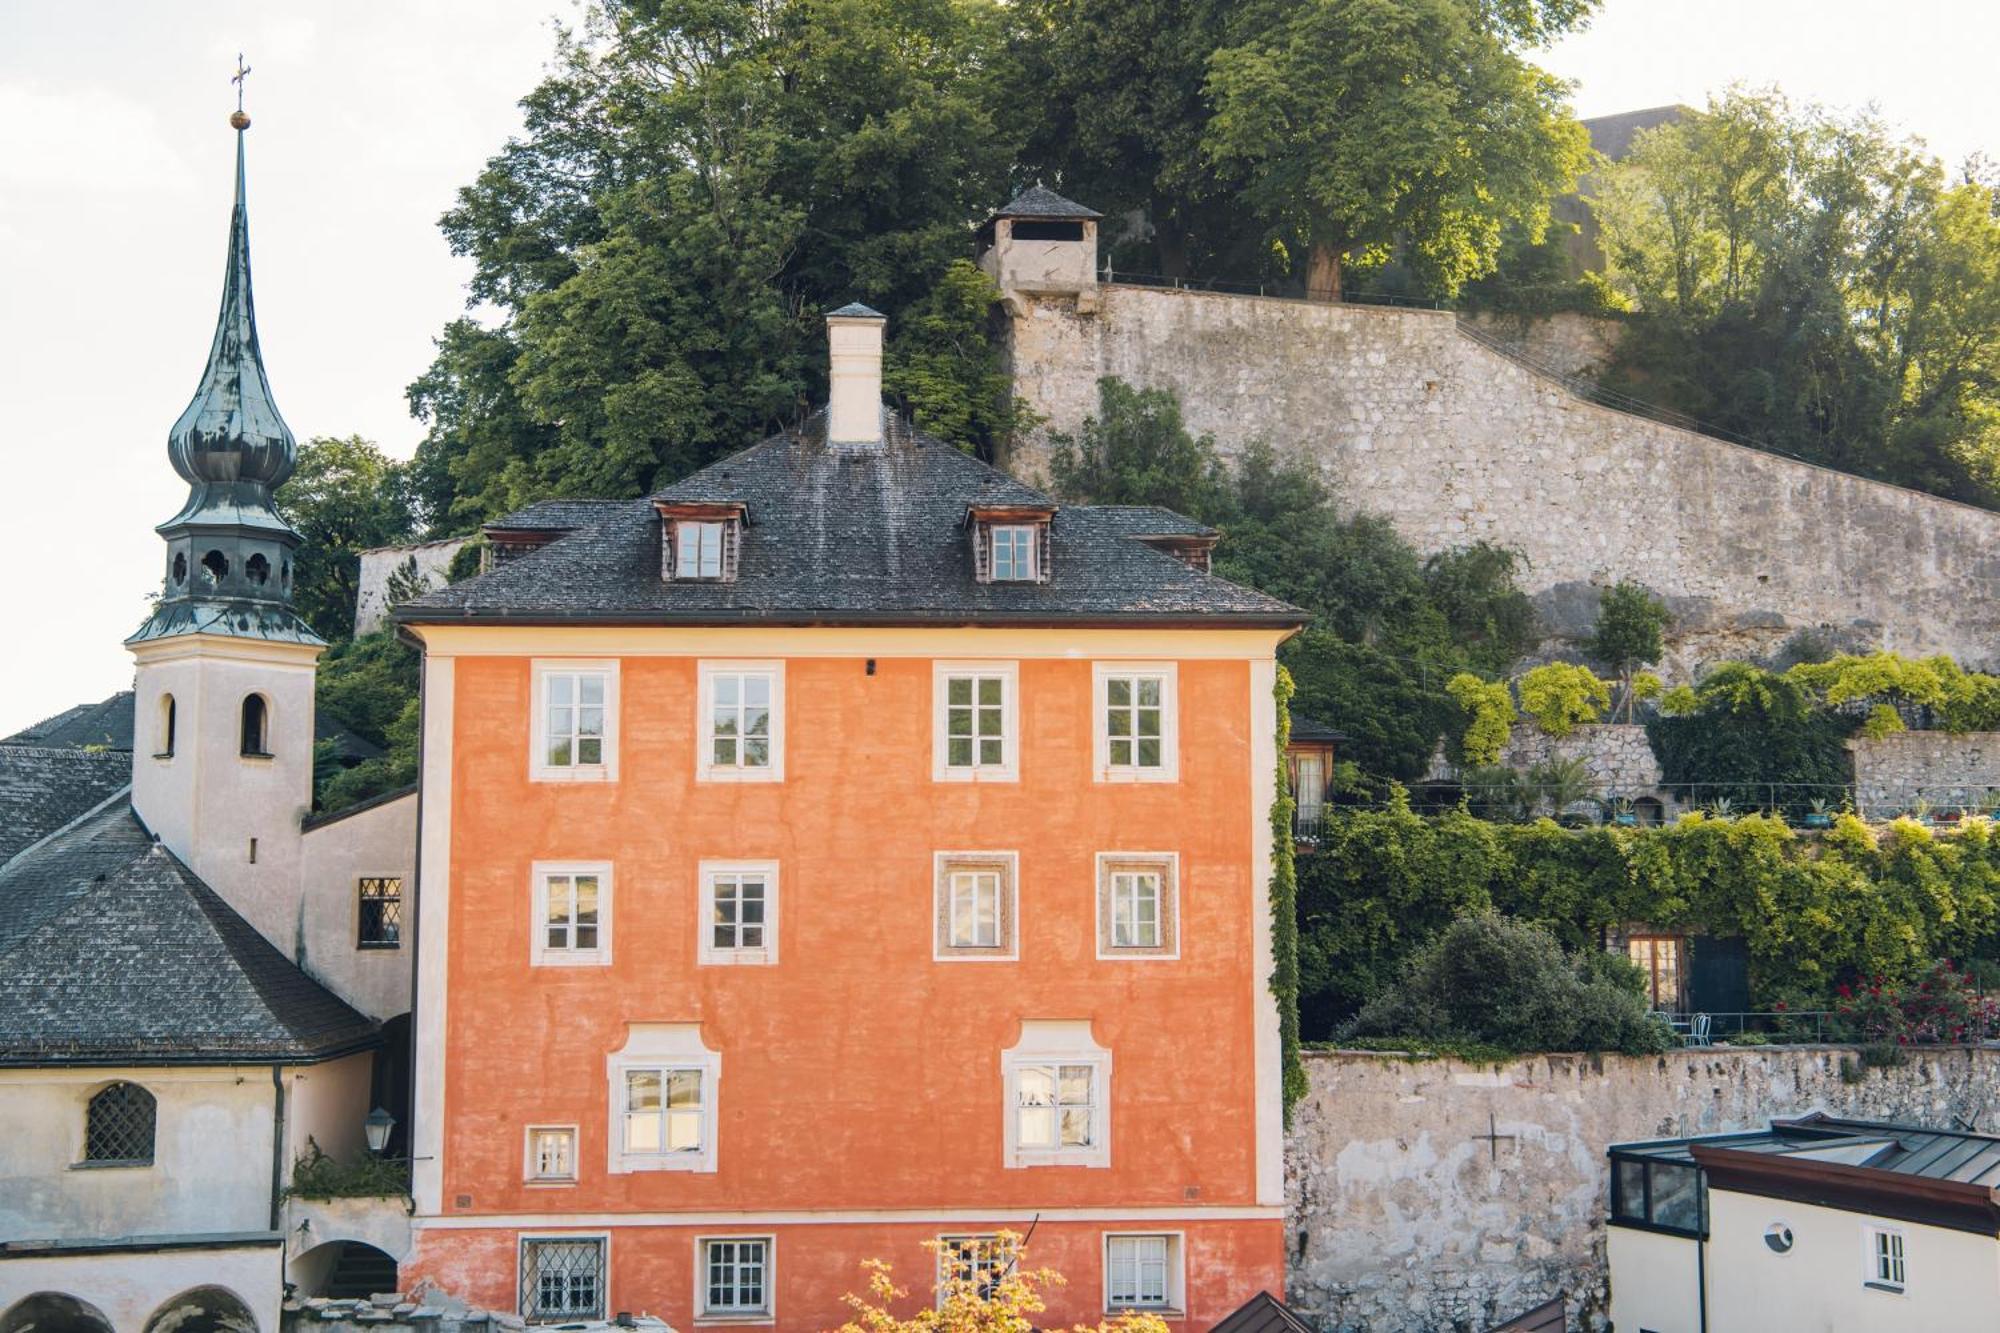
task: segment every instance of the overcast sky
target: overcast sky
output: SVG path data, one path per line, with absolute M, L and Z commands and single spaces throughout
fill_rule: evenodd
M 353 0 L 337 5 L 240 0 L 0 0 L 0 458 L 6 467 L 0 591 L 0 734 L 130 684 L 130 660 L 119 643 L 141 622 L 164 557 L 152 527 L 174 513 L 186 491 L 165 461 L 165 434 L 194 389 L 212 332 L 226 238 L 232 146 L 230 73 L 239 48 L 249 61 L 249 182 L 260 332 L 277 401 L 297 435 L 360 433 L 407 457 L 421 433 L 406 411 L 403 388 L 429 364 L 433 335 L 462 309 L 467 265 L 450 254 L 434 223 L 457 190 L 520 123 L 515 101 L 533 85 L 551 48 L 550 19 L 573 14 L 573 0 Z M 1586 116 L 1675 102 L 1697 104 L 1732 82 L 1776 83 L 1798 98 L 1851 106 L 1870 101 L 1954 163 L 2000 127 L 2000 87 L 1991 62 L 2000 45 L 2000 6 L 1965 0 L 1610 0 L 1590 31 L 1542 54 L 1543 64 L 1578 82 L 1577 111 Z

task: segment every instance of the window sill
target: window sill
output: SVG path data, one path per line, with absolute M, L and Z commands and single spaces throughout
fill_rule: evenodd
M 768 1312 L 749 1314 L 700 1314 L 696 1316 L 694 1322 L 697 1327 L 722 1326 L 769 1326 L 775 1324 L 775 1317 Z
M 1105 1169 L 1110 1165 L 1108 1153 L 1095 1149 L 1070 1152 L 1054 1152 L 1038 1150 L 1016 1151 L 1006 1165 L 1010 1169 L 1065 1168 Z
M 608 1172 L 613 1175 L 658 1172 L 714 1173 L 715 1169 L 714 1159 L 706 1155 L 685 1155 L 674 1157 L 646 1158 L 628 1157 L 612 1161 Z
M 1096 955 L 1097 961 L 1138 962 L 1157 961 L 1179 961 L 1178 948 L 1167 946 L 1145 947 L 1113 947 L 1100 947 Z
M 698 959 L 698 966 L 775 966 L 778 960 L 767 950 L 755 949 L 706 951 Z
M 1164 770 L 1116 768 L 1105 768 L 1095 773 L 1095 782 L 1102 784 L 1171 784 L 1180 781 L 1177 771 Z
M 974 769 L 947 767 L 934 771 L 934 781 L 946 783 L 1019 783 L 1018 772 L 1012 769 L 1000 768 L 978 768 Z
M 1187 1316 L 1185 1310 L 1177 1307 L 1154 1305 L 1134 1305 L 1108 1306 L 1104 1312 L 1107 1317 L 1112 1318 L 1128 1314 L 1147 1315 L 1170 1321 L 1184 1320 Z
M 398 951 L 401 946 L 400 941 L 378 942 L 363 941 L 357 943 L 356 950 L 365 951 Z
M 263 763 L 267 763 L 275 759 L 275 753 L 259 751 L 257 752 L 239 752 L 240 759 Z
M 1893 1294 L 1901 1296 L 1908 1294 L 1905 1286 L 1896 1285 L 1874 1281 L 1865 1281 L 1863 1285 L 1865 1289 Z
M 167 751 L 152 754 L 151 758 L 156 761 L 165 762 L 171 761 L 175 756 L 173 751 Z
M 615 782 L 616 776 L 615 771 L 602 765 L 581 767 L 531 767 L 530 781 L 538 783 L 574 783 L 597 784 Z
M 701 783 L 729 784 L 750 783 L 778 783 L 783 781 L 781 768 L 738 768 L 710 767 L 697 769 L 696 780 Z
M 597 967 L 608 967 L 611 962 L 609 955 L 599 952 L 576 955 L 551 952 L 537 955 L 531 958 L 531 968 L 565 969 Z
M 573 1188 L 579 1183 L 575 1177 L 569 1178 L 530 1178 L 523 1182 L 526 1188 L 536 1189 Z
M 142 1169 L 154 1167 L 155 1163 L 153 1159 L 119 1159 L 115 1160 L 88 1160 L 71 1163 L 68 1169 L 79 1171 L 129 1169 Z

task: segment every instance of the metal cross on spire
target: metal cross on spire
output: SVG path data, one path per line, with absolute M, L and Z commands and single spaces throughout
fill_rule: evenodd
M 237 69 L 230 81 L 236 86 L 238 103 L 236 110 L 230 118 L 230 125 L 240 132 L 248 128 L 250 120 L 243 108 L 243 103 L 246 79 L 252 68 L 244 63 L 243 54 L 239 51 Z

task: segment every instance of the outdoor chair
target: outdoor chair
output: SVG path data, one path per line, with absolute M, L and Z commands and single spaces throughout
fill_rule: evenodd
M 1693 1016 L 1688 1032 L 1684 1035 L 1684 1046 L 1689 1047 L 1708 1047 L 1712 1045 L 1711 1034 L 1711 1015 L 1704 1013 L 1698 1013 Z

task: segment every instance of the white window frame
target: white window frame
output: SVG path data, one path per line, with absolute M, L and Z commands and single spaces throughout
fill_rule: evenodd
M 533 782 L 615 782 L 618 776 L 619 663 L 614 659 L 534 659 L 531 669 L 529 779 Z M 551 676 L 594 673 L 604 675 L 602 762 L 595 765 L 555 765 L 548 762 L 548 681 Z
M 1907 1234 L 1902 1228 L 1865 1224 L 1862 1228 L 1864 1263 L 1864 1286 L 1868 1289 L 1906 1295 L 1908 1288 L 1908 1251 Z M 1894 1239 L 1895 1245 L 1894 1263 L 1903 1271 L 1900 1281 L 1880 1276 L 1878 1248 L 1885 1237 Z
M 575 1123 L 545 1123 L 534 1123 L 525 1127 L 524 1138 L 523 1181 L 530 1186 L 574 1186 L 578 1180 L 579 1128 Z M 567 1175 L 544 1174 L 539 1169 L 536 1139 L 539 1134 L 566 1133 L 569 1137 L 569 1171 Z
M 684 518 L 675 520 L 672 580 L 678 582 L 721 582 L 727 577 L 727 550 L 731 520 L 716 518 Z M 713 543 L 714 573 L 703 572 L 700 567 L 703 557 Z M 696 572 L 686 572 L 684 566 L 690 551 L 690 536 Z
M 1152 661 L 1144 662 L 1098 662 L 1093 664 L 1092 688 L 1093 780 L 1102 783 L 1141 782 L 1178 782 L 1180 776 L 1178 747 L 1179 711 L 1177 663 Z M 1109 682 L 1115 678 L 1149 678 L 1161 682 L 1161 762 L 1157 767 L 1112 763 L 1109 723 Z M 1133 759 L 1137 758 L 1135 741 Z
M 607 1056 L 608 1118 L 608 1171 L 615 1175 L 651 1171 L 682 1171 L 711 1174 L 716 1170 L 718 1111 L 720 1091 L 721 1054 L 704 1044 L 698 1023 L 629 1023 L 626 1046 Z M 664 1074 L 676 1070 L 695 1070 L 702 1074 L 701 1143 L 695 1151 L 647 1153 L 628 1152 L 625 1147 L 626 1074 L 632 1071 L 662 1071 L 665 1096 Z
M 1013 962 L 1019 959 L 1021 931 L 1019 911 L 1019 854 L 1014 851 L 942 851 L 934 853 L 932 879 L 934 892 L 932 914 L 933 960 L 940 962 Z M 950 943 L 950 924 L 954 912 L 952 876 L 956 870 L 982 871 L 998 869 L 1001 877 L 999 909 L 1000 941 L 996 946 L 955 946 Z
M 1102 1249 L 1104 1310 L 1108 1315 L 1129 1310 L 1175 1317 L 1185 1311 L 1185 1233 L 1177 1230 L 1162 1231 L 1117 1231 L 1103 1233 Z M 1164 1301 L 1157 1303 L 1114 1303 L 1112 1288 L 1112 1247 L 1115 1240 L 1159 1239 L 1166 1241 L 1164 1288 Z
M 1039 551 L 1041 539 L 1040 525 L 1031 523 L 987 523 L 988 559 L 987 566 L 989 583 L 1034 583 L 1040 580 Z M 1003 577 L 1000 571 L 999 553 L 1004 536 L 1010 548 L 1010 562 L 1014 553 L 1016 535 L 1024 539 L 1021 544 L 1025 547 L 1025 572 Z
M 564 1316 L 530 1315 L 518 1307 L 528 1244 L 533 1243 L 558 1242 L 594 1242 L 598 1244 L 602 1260 L 600 1283 L 601 1306 L 600 1317 L 608 1320 L 616 1308 L 612 1301 L 612 1245 L 610 1233 L 602 1230 L 585 1232 L 523 1232 L 518 1234 L 515 1245 L 516 1267 L 514 1278 L 514 1292 L 517 1303 L 516 1314 L 535 1323 L 557 1323 L 576 1322 L 585 1316 Z
M 535 967 L 607 966 L 612 962 L 612 935 L 614 899 L 613 867 L 610 862 L 537 862 L 531 866 L 531 899 L 532 909 L 530 962 Z M 574 876 L 591 875 L 598 879 L 598 936 L 596 948 L 553 947 L 548 944 L 549 879 L 553 876 Z
M 704 660 L 698 665 L 696 778 L 698 782 L 783 782 L 785 745 L 785 663 L 777 660 Z M 714 684 L 718 677 L 731 675 L 764 675 L 770 678 L 769 764 L 760 768 L 741 765 L 742 739 L 738 738 L 738 763 L 720 764 L 714 762 Z
M 1019 780 L 1020 732 L 1018 713 L 1019 685 L 1018 663 L 1013 661 L 937 661 L 933 669 L 933 780 L 943 782 L 1015 782 Z M 1002 681 L 1002 763 L 984 766 L 978 762 L 978 747 L 975 739 L 971 766 L 949 765 L 949 680 L 962 676 L 997 677 Z M 977 686 L 975 682 L 973 708 L 977 710 Z
M 1018 1260 L 1020 1253 L 1018 1240 L 1011 1247 L 1004 1245 L 1000 1233 L 982 1232 L 955 1232 L 940 1234 L 935 1238 L 937 1243 L 934 1273 L 934 1303 L 939 1307 L 943 1306 L 947 1264 L 952 1245 L 971 1242 L 989 1246 L 992 1258 L 999 1261 L 994 1270 L 996 1277 L 1005 1271 L 1007 1265 Z
M 775 965 L 779 959 L 779 863 L 775 861 L 702 860 L 699 867 L 697 965 Z M 721 947 L 714 943 L 713 923 L 717 877 L 730 876 L 762 876 L 764 884 L 763 943 L 761 947 Z
M 770 1325 L 776 1324 L 776 1237 L 773 1232 L 699 1235 L 694 1240 L 694 1302 L 695 1320 L 699 1324 Z M 764 1303 L 759 1310 L 723 1309 L 718 1310 L 709 1308 L 708 1249 L 714 1243 L 739 1243 L 758 1242 L 764 1245 L 763 1285 Z
M 1182 926 L 1180 908 L 1180 862 L 1178 853 L 1161 851 L 1110 851 L 1097 853 L 1093 899 L 1096 905 L 1097 956 L 1098 961 L 1174 961 L 1180 958 Z M 1119 946 L 1114 944 L 1115 875 L 1133 869 L 1155 869 L 1162 879 L 1159 907 L 1160 944 L 1156 946 Z
M 1109 1168 L 1111 1161 L 1112 1053 L 1095 1042 L 1088 1020 L 1060 1021 L 1024 1020 L 1017 1044 L 1002 1052 L 1003 1166 L 1008 1169 L 1050 1167 Z M 1092 1143 L 1070 1147 L 1023 1146 L 1019 1137 L 1020 1072 L 1027 1068 L 1084 1064 L 1092 1069 L 1091 1112 Z

